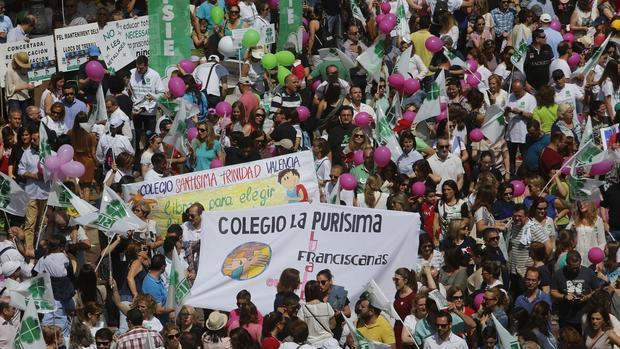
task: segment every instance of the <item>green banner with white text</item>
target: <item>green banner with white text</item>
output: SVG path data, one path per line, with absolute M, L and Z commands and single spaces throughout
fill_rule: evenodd
M 295 45 L 296 51 L 300 52 L 302 48 L 302 31 L 300 30 L 302 27 L 302 1 L 298 0 L 280 0 L 279 9 L 279 29 L 277 41 L 277 48 L 279 52 L 284 49 L 287 43 L 291 43 Z
M 168 67 L 175 67 L 180 60 L 190 57 L 191 43 L 191 25 L 189 9 L 189 0 L 148 0 L 149 18 L 149 43 L 150 49 L 149 66 L 156 70 L 163 77 L 169 75 L 167 71 Z

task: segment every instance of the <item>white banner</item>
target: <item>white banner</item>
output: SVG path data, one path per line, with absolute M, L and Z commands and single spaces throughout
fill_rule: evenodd
M 260 36 L 259 45 L 271 44 L 275 43 L 275 26 L 272 22 L 271 24 L 257 28 L 249 28 L 235 29 L 230 32 L 232 32 L 231 36 L 233 40 L 233 43 L 237 49 L 242 48 L 242 40 L 245 32 L 251 29 L 256 30 Z
M 32 67 L 28 73 L 28 78 L 30 82 L 38 82 L 50 79 L 51 75 L 56 72 L 56 57 L 54 47 L 54 39 L 51 35 L 28 40 L 29 42 L 24 41 L 1 44 L 0 49 L 0 79 L 1 87 L 5 87 L 5 77 L 7 65 L 11 63 L 14 55 L 19 52 L 24 52 L 28 53 Z
M 359 297 L 369 280 L 374 279 L 386 294 L 391 294 L 395 291 L 392 279 L 393 272 L 400 267 L 413 268 L 417 258 L 420 223 L 419 215 L 412 213 L 330 205 L 317 203 L 310 204 L 302 203 L 281 206 L 222 212 L 205 212 L 202 217 L 202 228 L 199 270 L 186 305 L 227 311 L 236 308 L 234 294 L 245 288 L 252 294 L 252 300 L 263 313 L 272 312 L 278 278 L 285 268 L 295 268 L 301 272 L 300 298 L 304 299 L 303 286 L 306 281 L 314 279 L 319 271 L 328 268 L 335 275 L 336 283 L 347 288 L 349 298 L 353 303 Z
M 120 28 L 124 35 L 124 37 L 130 52 L 134 54 L 134 59 L 141 55 L 149 56 L 149 20 L 148 16 L 141 16 L 141 17 L 122 20 L 114 22 Z
M 83 25 L 54 29 L 54 35 L 56 43 L 56 52 L 58 67 L 59 70 L 64 72 L 78 70 L 79 66 L 88 60 L 88 48 L 92 45 L 96 45 L 98 41 L 99 30 L 97 22 Z
M 100 32 L 98 40 L 98 46 L 101 50 L 102 53 L 100 57 L 106 64 L 109 70 L 115 72 L 125 67 L 134 60 L 134 52 L 130 50 L 125 39 L 125 34 L 118 20 L 108 23 Z

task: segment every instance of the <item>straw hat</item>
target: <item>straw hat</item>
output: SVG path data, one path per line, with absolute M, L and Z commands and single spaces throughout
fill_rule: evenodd
M 205 327 L 208 329 L 212 331 L 217 331 L 223 328 L 226 324 L 228 320 L 228 316 L 218 311 L 213 311 L 209 316 L 207 322 L 206 320 Z
M 22 68 L 29 69 L 31 68 L 31 64 L 29 59 L 29 55 L 25 52 L 18 52 L 18 53 L 14 55 L 13 60 L 16 64 Z

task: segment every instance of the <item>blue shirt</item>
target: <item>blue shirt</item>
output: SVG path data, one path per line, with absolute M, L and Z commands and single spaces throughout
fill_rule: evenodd
M 67 100 L 65 99 L 62 100 L 63 104 L 65 107 L 65 116 L 64 120 L 65 124 L 65 129 L 68 130 L 72 129 L 75 119 L 76 115 L 80 112 L 84 112 L 88 114 L 88 109 L 85 103 L 81 101 L 76 98 L 72 104 L 69 104 Z
M 167 297 L 167 290 L 164 286 L 163 282 L 161 278 L 157 280 L 148 273 L 144 278 L 142 286 L 142 291 L 144 294 L 148 294 L 152 296 L 157 303 L 163 306 L 165 305 Z
M 541 154 L 544 149 L 550 142 L 550 134 L 545 134 L 544 136 L 535 141 L 529 146 L 525 155 L 525 163 L 529 171 L 538 171 L 539 165 L 539 159 Z
M 510 9 L 510 8 L 503 12 L 498 8 L 496 8 L 491 11 L 491 15 L 494 21 L 496 30 L 496 36 L 500 36 L 504 33 L 510 33 L 514 25 L 515 19 L 515 14 L 514 10 Z
M 534 305 L 540 302 L 546 302 L 551 308 L 552 304 L 551 299 L 549 295 L 542 291 L 538 290 L 538 293 L 535 298 L 531 303 L 526 295 L 522 295 L 518 296 L 515 302 L 515 308 L 520 307 L 524 309 L 529 313 L 531 313 Z
M 210 15 L 211 9 L 215 6 L 208 1 L 206 1 L 197 8 L 196 12 L 196 16 L 200 19 L 206 19 L 208 23 L 207 27 L 207 31 L 210 31 L 215 25 L 211 18 L 211 13 Z M 222 10 L 226 9 L 224 0 L 217 0 L 217 4 Z
M 562 35 L 560 33 L 549 27 L 543 27 L 543 30 L 546 36 L 547 40 L 547 44 L 551 46 L 554 56 L 555 59 L 559 58 L 559 56 L 557 50 L 558 45 L 563 39 Z
M 8 17 L 10 16 L 2 15 L 0 17 L 0 32 L 7 33 L 12 29 L 13 29 L 13 25 L 11 19 Z M 6 43 L 6 36 L 4 39 L 0 39 L 0 43 Z

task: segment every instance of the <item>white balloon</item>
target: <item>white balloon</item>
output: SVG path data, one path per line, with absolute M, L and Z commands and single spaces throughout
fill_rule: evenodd
M 225 36 L 220 39 L 220 40 L 218 44 L 218 50 L 223 56 L 228 57 L 234 56 L 237 52 L 237 50 L 235 49 L 233 41 L 231 36 Z

